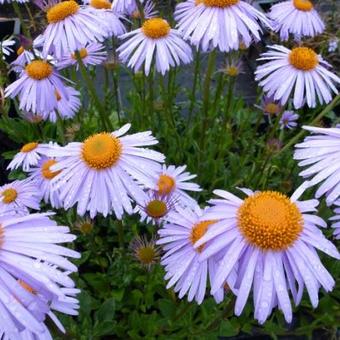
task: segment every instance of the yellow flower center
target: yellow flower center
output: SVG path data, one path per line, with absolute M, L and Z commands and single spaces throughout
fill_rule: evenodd
M 90 3 L 91 6 L 97 9 L 111 9 L 111 3 L 109 1 L 105 0 L 91 0 Z
M 50 180 L 57 176 L 57 175 L 61 173 L 61 170 L 57 171 L 54 171 L 54 172 L 50 170 L 50 167 L 58 163 L 54 160 L 53 159 L 49 159 L 43 163 L 41 169 L 41 173 L 44 178 L 48 180 Z
M 64 1 L 57 4 L 48 9 L 47 14 L 47 19 L 48 23 L 55 23 L 59 22 L 72 15 L 74 15 L 78 11 L 80 7 L 76 2 L 71 0 L 72 1 Z
M 19 56 L 24 52 L 24 48 L 21 46 L 20 46 L 17 51 L 17 55 Z
M 160 218 L 166 215 L 168 211 L 167 205 L 164 201 L 155 199 L 146 204 L 145 211 L 147 214 L 149 216 L 156 219 Z
M 168 35 L 171 29 L 171 28 L 167 21 L 161 18 L 152 18 L 145 21 L 142 26 L 142 30 L 144 34 L 148 37 L 152 39 L 156 39 L 164 37 Z
M 264 112 L 270 114 L 270 115 L 274 115 L 278 113 L 279 113 L 280 109 L 279 105 L 278 105 L 274 103 L 269 103 L 267 104 L 266 104 L 264 108 Z
M 86 48 L 82 48 L 78 51 L 79 53 L 79 55 L 81 59 L 83 59 L 88 56 L 88 52 Z M 74 60 L 78 60 L 77 59 L 76 53 L 72 53 L 71 56 Z
M 298 48 L 293 48 L 289 55 L 289 61 L 291 65 L 300 70 L 306 71 L 314 69 L 318 64 L 319 63 L 317 54 L 311 49 L 307 47 L 296 47 Z
M 59 101 L 60 101 L 62 97 L 61 96 L 59 92 L 60 91 L 55 90 L 55 96 L 58 102 Z
M 113 136 L 109 133 L 100 133 L 92 136 L 86 139 L 83 145 L 82 152 L 82 157 L 83 159 L 89 167 L 94 169 L 99 170 L 105 169 L 111 167 L 119 160 L 122 153 L 122 145 L 119 139 Z
M 92 231 L 93 227 L 93 224 L 89 222 L 85 222 L 81 224 L 80 229 L 83 234 L 88 234 Z
M 211 225 L 217 222 L 217 220 L 206 220 L 208 221 L 203 221 L 198 223 L 194 225 L 191 231 L 190 238 L 191 243 L 194 245 L 206 232 L 210 226 Z M 204 244 L 197 248 L 198 253 L 202 252 L 203 248 L 204 248 Z
M 235 5 L 240 1 L 238 0 L 203 0 L 203 4 L 208 7 L 215 7 L 224 8 L 229 7 Z
M 23 146 L 22 145 L 21 152 L 26 153 L 30 152 L 37 148 L 38 147 L 38 143 L 36 142 L 32 142 L 28 143 Z
M 53 71 L 53 67 L 48 63 L 44 61 L 40 60 L 34 60 L 25 67 L 25 70 L 29 77 L 36 80 L 41 80 L 47 78 L 51 75 Z
M 291 246 L 298 237 L 303 228 L 303 218 L 296 204 L 290 201 L 288 197 L 280 193 L 273 191 L 264 191 L 252 195 L 245 199 L 238 211 L 238 226 L 241 232 L 250 244 L 258 247 L 263 250 L 273 250 L 278 251 L 283 250 Z
M 8 204 L 9 204 L 15 201 L 18 195 L 17 191 L 16 190 L 12 188 L 7 188 L 9 189 L 5 189 L 2 193 L 2 199 L 3 203 Z
M 293 0 L 293 4 L 296 9 L 303 11 L 311 11 L 313 9 L 313 5 L 311 1 L 307 0 Z
M 231 77 L 235 77 L 237 76 L 239 72 L 238 73 L 238 68 L 235 66 L 230 66 L 226 68 L 226 74 Z
M 145 247 L 140 247 L 137 251 L 137 257 L 140 262 L 145 265 L 149 265 L 153 263 L 155 259 L 156 255 L 156 251 L 155 251 L 154 247 L 150 246 L 143 246 Z
M 36 291 L 28 284 L 24 281 L 20 279 L 17 282 L 27 291 L 32 294 L 36 294 Z
M 161 174 L 158 181 L 158 193 L 161 195 L 167 195 L 171 193 L 175 186 L 175 181 L 171 176 L 165 175 Z

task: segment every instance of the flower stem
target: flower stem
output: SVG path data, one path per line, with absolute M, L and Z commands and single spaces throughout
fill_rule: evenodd
M 15 12 L 19 19 L 22 26 L 23 31 L 26 37 L 31 38 L 31 35 L 29 30 L 26 25 L 20 10 L 18 3 L 16 1 L 12 1 L 13 8 Z
M 191 96 L 191 100 L 188 117 L 187 122 L 187 128 L 188 126 L 189 128 L 192 117 L 193 110 L 195 105 L 196 97 L 196 92 L 199 75 L 200 67 L 200 52 L 201 51 L 197 50 L 195 60 L 194 75 L 193 86 Z
M 89 77 L 88 74 L 81 57 L 80 56 L 79 51 L 76 51 L 75 53 L 79 66 L 81 74 L 85 82 L 95 104 L 96 108 L 97 108 L 102 122 L 103 128 L 105 130 L 110 131 L 114 130 L 111 122 L 106 112 L 105 113 L 105 109 L 101 103 L 99 98 L 96 92 L 96 90 L 92 81 Z

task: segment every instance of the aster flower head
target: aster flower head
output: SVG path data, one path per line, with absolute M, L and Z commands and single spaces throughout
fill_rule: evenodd
M 175 196 L 178 204 L 186 206 L 197 205 L 196 201 L 187 194 L 186 191 L 192 191 L 197 192 L 202 190 L 198 184 L 191 182 L 187 182 L 189 181 L 197 177 L 197 176 L 186 171 L 186 165 L 177 167 L 173 165 L 167 166 L 163 165 L 162 169 L 155 179 L 155 184 L 153 188 L 159 195 L 166 196 Z
M 299 115 L 293 111 L 284 111 L 280 119 L 279 125 L 280 123 L 280 129 L 284 129 L 284 128 L 288 129 L 292 129 L 296 127 L 297 125 L 297 121 L 299 117 Z
M 22 167 L 23 171 L 27 171 L 33 166 L 37 166 L 38 162 L 43 155 L 47 155 L 50 151 L 54 144 L 53 142 L 46 144 L 40 144 L 37 142 L 29 142 L 22 146 L 19 152 L 17 153 L 9 164 L 7 169 L 12 170 L 19 169 L 17 168 Z
M 179 200 L 176 196 L 171 194 L 165 195 L 153 190 L 147 190 L 144 194 L 144 196 L 141 203 L 137 204 L 133 212 L 140 214 L 140 221 L 150 223 L 157 224 L 161 224 L 167 217 L 171 211 L 176 209 Z
M 52 53 L 58 60 L 71 51 L 78 50 L 90 42 L 97 41 L 103 41 L 109 34 L 109 30 L 106 23 L 102 21 L 102 17 L 89 6 L 83 6 L 72 0 L 62 1 L 47 0 L 39 2 L 40 7 L 45 10 L 48 24 L 42 35 L 43 47 L 42 52 L 44 56 Z
M 130 244 L 130 248 L 133 253 L 133 255 L 138 262 L 144 267 L 148 270 L 150 270 L 154 264 L 158 262 L 160 258 L 160 248 L 156 244 L 156 240 L 154 236 L 149 240 L 144 236 L 136 236 Z
M 15 45 L 15 40 L 9 39 L 5 39 L 7 40 L 0 41 L 0 47 L 2 58 L 5 59 L 5 56 L 9 56 L 13 51 L 14 50 L 10 47 Z M 0 0 L 0 4 L 1 2 L 1 0 Z
M 178 292 L 179 298 L 183 298 L 187 294 L 188 301 L 194 300 L 200 305 L 204 298 L 206 290 L 208 275 L 210 279 L 215 275 L 218 266 L 217 261 L 213 258 L 203 261 L 199 260 L 201 254 L 205 247 L 205 243 L 198 248 L 194 248 L 194 245 L 218 220 L 206 220 L 201 209 L 198 206 L 190 208 L 178 208 L 177 212 L 173 212 L 167 217 L 167 222 L 162 228 L 158 230 L 159 238 L 157 244 L 163 247 L 164 254 L 161 259 L 161 263 L 166 271 L 165 280 L 169 280 L 167 285 L 167 289 L 174 287 L 175 292 Z M 215 302 L 222 302 L 224 293 L 223 287 L 214 293 Z M 231 279 L 227 283 L 232 286 Z
M 223 73 L 227 76 L 232 78 L 236 78 L 239 74 L 244 73 L 243 70 L 243 64 L 241 59 L 237 60 L 235 59 L 233 59 L 227 63 L 224 67 L 219 70 L 219 71 Z
M 86 67 L 98 65 L 102 64 L 107 58 L 107 52 L 104 45 L 96 42 L 91 42 L 84 47 L 78 50 L 79 56 Z M 76 65 L 77 70 L 79 66 L 76 54 L 78 52 L 74 51 L 65 55 L 58 63 L 58 68 L 61 69 L 71 66 Z
M 84 217 L 86 218 L 80 218 L 75 224 L 76 228 L 78 228 L 82 234 L 90 234 L 92 231 L 94 227 L 94 220 L 93 220 L 88 217 Z
M 122 15 L 131 15 L 134 11 L 138 10 L 138 6 L 137 5 L 136 0 L 113 0 L 112 4 L 112 8 L 115 13 Z M 142 3 L 145 1 L 143 0 L 139 1 Z
M 145 195 L 140 186 L 150 187 L 155 174 L 159 172 L 164 156 L 160 153 L 141 146 L 149 146 L 159 143 L 149 131 L 123 136 L 131 128 L 129 123 L 118 130 L 111 133 L 98 133 L 89 137 L 83 142 L 76 142 L 70 143 L 64 147 L 56 147 L 50 155 L 56 157 L 57 164 L 51 167 L 51 171 L 62 171 L 52 181 L 55 185 L 55 189 L 60 189 L 60 197 L 66 210 L 77 204 L 77 213 L 82 217 L 88 210 L 92 219 L 98 212 L 106 216 L 112 212 L 120 219 L 125 211 L 131 215 L 132 211 L 131 199 L 141 204 Z
M 337 38 L 333 38 L 328 41 L 328 52 L 331 53 L 336 52 L 337 48 L 338 50 L 339 39 Z
M 11 183 L 6 184 L 0 187 L 0 214 L 25 215 L 29 214 L 29 209 L 40 210 L 41 193 L 35 183 L 27 180 L 18 180 Z
M 56 90 L 62 96 L 69 97 L 65 86 L 62 80 L 62 76 L 56 70 L 53 65 L 44 60 L 36 59 L 27 64 L 19 79 L 16 80 L 5 89 L 5 96 L 12 98 L 19 97 L 19 109 L 34 113 L 40 113 L 54 110 L 57 106 L 58 103 L 55 94 Z
M 273 21 L 274 31 L 279 32 L 281 40 L 288 40 L 290 33 L 297 39 L 300 39 L 304 37 L 313 37 L 322 33 L 325 29 L 325 25 L 317 12 L 314 8 L 312 1 L 308 0 L 290 0 L 281 2 L 272 6 L 270 10 L 269 16 Z
M 57 209 L 62 207 L 62 203 L 60 199 L 59 200 L 60 190 L 53 189 L 52 181 L 61 171 L 52 171 L 51 167 L 58 163 L 54 158 L 43 156 L 38 162 L 36 166 L 30 168 L 29 173 L 29 179 L 37 185 L 44 201 L 47 205 L 49 203 L 52 207 Z
M 314 108 L 319 100 L 320 105 L 330 102 L 332 98 L 332 92 L 339 93 L 334 85 L 340 83 L 340 78 L 331 72 L 326 67 L 331 66 L 311 49 L 306 47 L 296 47 L 291 50 L 283 46 L 277 45 L 269 46 L 269 51 L 262 54 L 258 60 L 266 62 L 257 68 L 255 74 L 255 78 L 268 96 L 272 96 L 283 105 L 287 103 L 288 99 L 292 94 L 294 107 L 297 109 L 302 107 L 306 102 L 308 107 Z
M 321 285 L 327 292 L 333 289 L 335 282 L 321 262 L 315 249 L 317 249 L 339 260 L 340 255 L 334 245 L 325 238 L 319 227 L 326 227 L 325 221 L 319 217 L 313 214 L 319 202 L 315 199 L 304 201 L 297 201 L 308 185 L 304 184 L 297 189 L 290 198 L 285 195 L 275 191 L 252 192 L 249 188 L 242 190 L 249 196 L 244 200 L 226 191 L 220 190 L 213 191 L 219 198 L 210 200 L 211 206 L 204 215 L 205 219 L 216 219 L 220 221 L 211 226 L 204 236 L 195 243 L 196 249 L 206 243 L 200 257 L 201 261 L 209 259 L 218 253 L 223 255 L 212 281 L 211 293 L 215 293 L 219 290 L 234 268 L 238 266 L 236 282 L 237 298 L 235 305 L 235 312 L 237 316 L 241 314 L 252 289 L 254 302 L 254 316 L 261 324 L 265 322 L 275 307 L 279 306 L 287 322 L 292 322 L 292 309 L 289 293 L 290 291 L 296 306 L 300 303 L 304 288 L 306 288 L 314 309 L 318 304 L 318 291 Z
M 1 279 L 3 283 L 0 301 L 2 319 L 1 330 L 10 338 L 17 339 L 20 332 L 32 334 L 40 340 L 46 333 L 46 327 L 42 324 L 47 314 L 52 317 L 49 306 L 53 309 L 54 304 L 58 306 L 67 299 L 67 291 L 74 288 L 74 283 L 69 276 L 70 272 L 74 272 L 78 269 L 66 257 L 79 258 L 80 254 L 59 244 L 73 241 L 75 237 L 69 233 L 69 228 L 60 226 L 48 217 L 53 214 L 49 214 L 33 214 L 20 217 L 8 215 L 0 216 L 1 241 L 0 246 L 0 263 Z
M 171 28 L 168 22 L 161 18 L 152 18 L 147 20 L 143 23 L 142 27 L 131 32 L 122 35 L 120 38 L 126 41 L 117 49 L 120 59 L 136 72 L 143 68 L 146 75 L 149 75 L 153 61 L 155 62 L 156 70 L 163 75 L 172 67 L 180 65 L 181 63 L 186 64 L 191 62 L 192 58 L 192 54 L 191 47 L 181 38 L 180 33 L 176 30 Z
M 262 30 L 257 21 L 269 27 L 271 26 L 270 22 L 265 15 L 257 10 L 249 4 L 243 1 L 237 0 L 203 0 L 201 1 L 190 1 L 178 7 L 175 13 L 178 30 L 182 33 L 185 40 L 189 39 L 192 44 L 198 48 L 200 48 L 204 51 L 217 48 L 223 52 L 227 52 L 231 50 L 238 50 L 241 42 L 248 47 L 252 41 L 259 41 Z
M 261 101 L 261 105 L 255 105 L 255 107 L 256 107 L 262 111 L 263 111 L 264 115 L 268 116 L 269 117 L 276 116 L 280 114 L 282 112 L 283 108 L 273 97 L 263 96 L 262 100 Z
M 57 105 L 55 109 L 49 112 L 44 112 L 39 115 L 44 120 L 48 120 L 54 123 L 56 122 L 58 118 L 65 120 L 66 119 L 72 119 L 76 114 L 79 110 L 81 103 L 79 98 L 80 92 L 76 90 L 72 87 L 67 86 L 66 88 L 67 96 L 63 96 L 57 91 L 55 91 L 55 96 L 57 100 Z
M 159 16 L 159 12 L 155 9 L 155 5 L 153 1 L 151 0 L 147 0 L 145 4 L 146 5 L 143 5 L 144 18 L 147 19 L 148 19 Z M 134 19 L 141 19 L 141 14 L 139 9 L 137 7 L 136 9 L 129 13 L 128 13 L 131 18 Z
M 299 161 L 298 165 L 305 168 L 299 175 L 306 179 L 308 178 L 310 186 L 318 185 L 318 188 L 316 192 L 316 198 L 319 198 L 324 195 L 326 196 L 326 201 L 327 205 L 331 205 L 340 198 L 340 179 L 339 175 L 340 171 L 340 127 L 328 128 L 323 128 L 308 126 L 303 126 L 304 129 L 312 133 L 314 135 L 306 137 L 304 141 L 295 145 L 294 159 Z

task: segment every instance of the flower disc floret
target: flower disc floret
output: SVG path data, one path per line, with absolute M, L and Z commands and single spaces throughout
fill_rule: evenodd
M 172 192 L 175 187 L 176 183 L 173 177 L 170 177 L 172 176 L 161 174 L 158 181 L 158 193 L 161 195 L 168 195 Z
M 299 10 L 307 12 L 312 10 L 313 9 L 313 5 L 311 1 L 307 0 L 293 0 L 294 7 Z
M 41 173 L 44 178 L 48 180 L 50 180 L 57 176 L 57 175 L 61 173 L 61 170 L 57 171 L 51 171 L 51 169 L 50 169 L 53 165 L 57 164 L 57 161 L 52 159 L 49 159 L 43 163 L 41 169 Z
M 25 70 L 28 76 L 33 79 L 37 80 L 41 80 L 47 78 L 51 75 L 53 71 L 53 67 L 48 63 L 44 61 L 40 60 L 34 60 L 25 67 Z
M 3 203 L 8 204 L 9 204 L 15 201 L 18 195 L 17 191 L 13 188 L 9 188 L 5 190 L 4 190 L 1 195 L 2 195 L 2 199 Z
M 211 225 L 217 222 L 217 220 L 208 220 L 197 223 L 193 227 L 190 236 L 190 240 L 193 245 L 204 235 L 210 226 Z M 197 248 L 198 253 L 199 252 L 203 252 L 202 251 L 204 247 L 204 244 Z
M 164 217 L 168 212 L 168 208 L 166 202 L 165 202 L 161 200 L 155 199 L 148 202 L 148 203 L 145 208 L 145 211 L 147 214 L 149 216 L 156 219 Z
M 142 29 L 143 33 L 148 37 L 152 39 L 156 39 L 161 38 L 167 36 L 170 32 L 171 28 L 167 21 L 161 18 L 153 18 L 146 20 L 143 24 Z
M 286 196 L 280 193 L 272 191 L 259 192 L 245 199 L 238 211 L 238 226 L 243 236 L 247 239 L 249 243 L 263 250 L 269 250 L 280 251 L 286 249 L 292 245 L 302 231 L 303 227 L 303 219 L 297 205 Z
M 300 70 L 307 71 L 314 69 L 318 64 L 319 63 L 317 54 L 311 49 L 307 47 L 298 47 L 292 49 L 289 55 L 289 61 L 291 65 Z
M 91 6 L 97 9 L 111 9 L 111 3 L 109 1 L 105 0 L 91 0 L 90 3 Z
M 56 23 L 61 21 L 72 15 L 76 14 L 78 11 L 80 7 L 75 1 L 63 1 L 51 7 L 47 12 L 47 17 L 48 23 Z
M 32 151 L 38 147 L 38 143 L 34 142 L 31 142 L 26 144 L 21 148 L 21 152 L 26 153 L 27 153 Z
M 202 0 L 203 4 L 208 7 L 215 7 L 224 8 L 229 7 L 235 5 L 240 1 L 238 0 Z

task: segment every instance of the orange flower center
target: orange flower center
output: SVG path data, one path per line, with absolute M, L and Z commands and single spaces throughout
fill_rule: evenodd
M 194 225 L 191 231 L 190 238 L 191 243 L 194 245 L 206 232 L 210 226 L 211 225 L 217 222 L 217 220 L 206 220 L 208 221 L 203 221 L 198 223 Z M 203 250 L 205 245 L 204 244 L 197 248 L 197 250 L 199 253 Z
M 81 59 L 83 59 L 88 56 L 88 52 L 86 48 L 82 48 L 78 51 L 79 53 L 79 55 Z M 71 56 L 75 61 L 77 58 L 76 53 L 72 53 Z
M 47 19 L 48 23 L 56 23 L 61 21 L 68 17 L 77 13 L 80 7 L 76 2 L 71 0 L 72 1 L 64 1 L 57 4 L 48 9 L 47 14 Z
M 240 1 L 238 0 L 202 0 L 203 4 L 208 7 L 215 7 L 224 8 L 229 7 L 235 5 Z
M 293 0 L 293 4 L 296 9 L 303 11 L 311 11 L 313 9 L 313 5 L 311 1 L 307 0 Z
M 170 194 L 173 190 L 175 186 L 175 181 L 171 176 L 161 174 L 158 181 L 158 193 L 161 195 L 166 195 Z
M 38 147 L 38 143 L 35 142 L 31 142 L 26 144 L 21 148 L 21 152 L 26 153 L 30 152 L 31 151 L 32 151 Z
M 149 216 L 156 219 L 160 218 L 166 215 L 168 211 L 168 209 L 167 205 L 164 201 L 155 199 L 153 200 L 152 200 L 146 205 L 145 210 L 145 211 L 147 214 Z
M 56 161 L 52 159 L 48 159 L 50 160 L 46 160 L 42 165 L 41 169 L 41 173 L 44 178 L 48 180 L 50 180 L 57 176 L 57 175 L 61 173 L 61 170 L 52 172 L 50 169 L 53 165 L 57 164 L 57 161 Z
M 105 0 L 91 0 L 90 3 L 91 6 L 97 9 L 111 9 L 111 3 L 109 1 Z
M 19 56 L 23 53 L 25 49 L 21 46 L 20 46 L 17 51 L 17 55 Z
M 18 195 L 17 191 L 16 190 L 12 188 L 8 188 L 3 191 L 1 195 L 2 197 L 2 202 L 6 204 L 9 204 L 15 201 Z
M 318 64 L 319 63 L 317 54 L 311 49 L 307 47 L 296 47 L 298 48 L 293 48 L 289 55 L 289 61 L 291 65 L 300 70 L 307 71 L 314 69 Z
M 41 80 L 47 78 L 51 75 L 53 71 L 53 67 L 48 63 L 44 61 L 40 60 L 34 60 L 25 67 L 25 70 L 28 76 L 33 79 L 37 80 Z
M 153 263 L 156 257 L 156 251 L 154 247 L 150 246 L 141 246 L 137 251 L 137 256 L 140 262 L 145 265 L 149 265 Z
M 270 115 L 274 115 L 278 113 L 279 113 L 280 109 L 279 105 L 278 105 L 274 103 L 269 103 L 265 105 L 264 110 L 265 113 L 269 113 Z
M 303 228 L 303 218 L 296 204 L 291 201 L 288 197 L 280 193 L 273 191 L 265 191 L 253 194 L 244 200 L 238 211 L 238 226 L 241 232 L 250 244 L 258 247 L 263 250 L 271 250 L 280 251 L 289 248 L 299 236 Z
M 144 34 L 148 37 L 152 39 L 156 39 L 164 37 L 168 35 L 171 29 L 171 28 L 167 21 L 161 18 L 152 18 L 145 21 L 142 26 L 142 30 Z
M 113 136 L 109 133 L 100 133 L 92 136 L 86 139 L 83 145 L 82 152 L 82 157 L 83 159 L 89 167 L 94 169 L 99 170 L 105 169 L 111 167 L 119 160 L 122 153 L 122 145 L 119 139 Z

